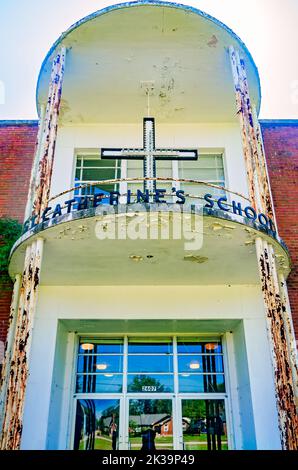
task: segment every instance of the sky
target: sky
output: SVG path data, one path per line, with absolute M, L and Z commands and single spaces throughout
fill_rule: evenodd
M 298 41 L 298 0 L 180 0 L 180 3 L 194 6 L 217 18 L 231 28 L 245 43 L 252 55 L 258 68 L 261 80 L 262 100 L 260 119 L 298 119 L 298 55 L 297 51 Z M 121 2 L 110 0 L 52 0 L 48 3 L 44 0 L 0 0 L 0 119 L 36 119 L 35 93 L 37 78 L 42 61 L 53 43 L 70 25 L 85 16 L 106 6 Z

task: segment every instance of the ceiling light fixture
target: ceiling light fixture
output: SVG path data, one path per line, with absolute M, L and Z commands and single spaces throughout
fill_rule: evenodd
M 80 345 L 81 349 L 85 351 L 90 351 L 94 349 L 94 344 L 90 343 L 84 343 Z
M 209 343 L 205 344 L 205 349 L 209 351 L 213 351 L 217 349 L 219 345 L 218 343 Z
M 192 361 L 189 365 L 190 369 L 195 370 L 200 368 L 200 365 L 198 361 Z

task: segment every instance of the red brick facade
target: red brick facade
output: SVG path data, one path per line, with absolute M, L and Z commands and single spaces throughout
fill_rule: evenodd
M 0 217 L 9 217 L 23 222 L 24 214 L 28 191 L 28 187 L 29 183 L 37 133 L 37 121 L 4 121 L 0 122 Z M 0 341 L 4 341 L 6 336 L 7 324 L 11 299 L 11 285 L 8 284 L 0 286 Z M 0 344 L 0 363 L 1 359 L 1 342 Z
M 288 287 L 295 328 L 298 336 L 298 205 L 296 200 L 298 196 L 298 120 L 296 121 L 261 121 L 269 174 L 280 235 L 286 243 L 290 251 L 293 264 L 293 268 L 288 280 Z M 37 121 L 32 121 L 0 121 L 0 217 L 8 217 L 23 220 L 37 132 Z M 0 340 L 4 341 L 11 297 L 11 290 L 3 287 L 0 292 Z
M 261 121 L 262 130 L 268 168 L 278 227 L 279 234 L 288 246 L 292 261 L 292 270 L 287 282 L 296 336 L 298 338 L 298 206 L 297 202 L 298 196 L 298 120 L 280 121 Z

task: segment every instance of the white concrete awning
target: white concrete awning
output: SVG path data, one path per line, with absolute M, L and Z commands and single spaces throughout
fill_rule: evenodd
M 150 113 L 161 122 L 228 122 L 236 120 L 236 109 L 232 75 L 228 52 L 228 48 L 231 44 L 239 51 L 246 63 L 251 98 L 259 109 L 260 103 L 260 85 L 257 69 L 249 52 L 241 40 L 226 26 L 217 20 L 196 9 L 183 5 L 158 1 L 140 1 L 115 5 L 96 12 L 73 25 L 56 41 L 43 62 L 37 86 L 37 106 L 46 102 L 53 58 L 62 45 L 66 47 L 67 52 L 60 118 L 66 123 L 138 122 L 147 112 L 147 101 L 143 82 L 153 81 L 153 91 L 150 100 Z

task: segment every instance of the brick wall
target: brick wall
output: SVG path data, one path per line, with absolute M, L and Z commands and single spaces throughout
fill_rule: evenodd
M 7 217 L 17 219 L 21 222 L 23 221 L 29 183 L 37 133 L 37 121 L 0 121 L 0 217 Z M 0 361 L 1 363 L 2 348 L 6 335 L 9 310 L 11 300 L 12 284 L 2 284 L 0 287 Z
M 298 339 L 298 206 L 297 202 L 298 196 L 298 120 L 286 121 L 261 121 L 262 131 L 271 186 L 279 232 L 280 235 L 287 245 L 289 249 L 293 265 L 292 270 L 287 281 L 292 312 L 296 336 Z

